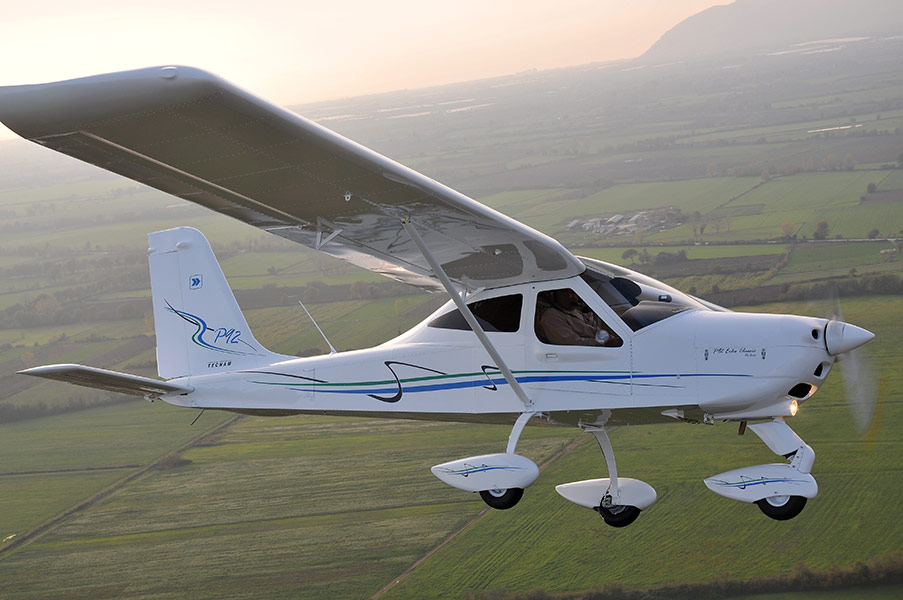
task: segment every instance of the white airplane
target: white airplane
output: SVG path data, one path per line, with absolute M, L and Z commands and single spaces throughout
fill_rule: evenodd
M 815 452 L 784 422 L 821 387 L 836 360 L 874 337 L 870 332 L 836 319 L 731 312 L 622 267 L 573 255 L 556 241 L 465 196 L 295 114 L 256 97 L 204 71 L 185 67 L 159 67 L 45 84 L 0 88 L 0 121 L 25 138 L 397 280 L 451 295 L 451 300 L 415 328 L 374 348 L 303 358 L 270 353 L 253 337 L 206 239 L 195 229 L 184 227 L 149 234 L 149 255 L 159 374 L 164 381 L 79 365 L 44 365 L 21 373 L 166 401 L 177 406 L 261 415 L 318 414 L 512 424 L 505 452 L 456 459 L 431 469 L 446 484 L 480 495 L 491 508 L 510 509 L 539 475 L 536 463 L 515 452 L 523 427 L 529 423 L 579 427 L 597 437 L 610 477 L 562 484 L 555 489 L 566 499 L 597 511 L 610 526 L 626 526 L 656 501 L 656 491 L 646 482 L 619 476 L 607 431 L 620 425 L 739 422 L 786 462 L 737 468 L 705 479 L 706 486 L 722 496 L 757 505 L 769 518 L 794 518 L 818 489 L 811 472 Z

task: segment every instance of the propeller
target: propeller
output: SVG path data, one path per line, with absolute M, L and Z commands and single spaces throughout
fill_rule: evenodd
M 874 338 L 874 334 L 863 328 L 844 322 L 836 284 L 832 289 L 832 315 L 825 329 L 825 345 L 829 354 L 836 357 L 838 362 L 842 364 L 841 371 L 846 400 L 852 414 L 854 424 L 861 436 L 868 432 L 875 417 L 878 391 L 877 380 L 878 373 L 873 364 L 859 347 Z

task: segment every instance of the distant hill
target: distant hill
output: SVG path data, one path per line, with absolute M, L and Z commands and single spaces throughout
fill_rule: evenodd
M 641 58 L 659 61 L 719 55 L 746 54 L 759 50 L 774 50 L 804 43 L 837 38 L 886 36 L 903 34 L 903 2 L 899 0 L 737 0 L 729 5 L 711 7 L 683 21 L 662 36 Z

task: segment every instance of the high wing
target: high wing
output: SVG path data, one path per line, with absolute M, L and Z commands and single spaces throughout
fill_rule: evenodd
M 554 240 L 447 187 L 289 111 L 261 99 L 209 73 L 189 67 L 158 67 L 44 84 L 0 88 L 0 120 L 18 134 L 30 140 L 379 273 L 427 289 L 442 289 L 400 222 L 408 219 L 454 283 L 465 288 L 493 287 L 573 276 L 583 271 L 583 264 Z

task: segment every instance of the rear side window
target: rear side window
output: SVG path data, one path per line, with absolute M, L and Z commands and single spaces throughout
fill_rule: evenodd
M 490 332 L 506 332 L 513 333 L 518 331 L 520 323 L 523 300 L 522 294 L 505 296 L 472 302 L 467 305 L 485 331 Z M 457 309 L 437 317 L 428 323 L 428 327 L 447 329 L 470 330 L 470 327 Z

